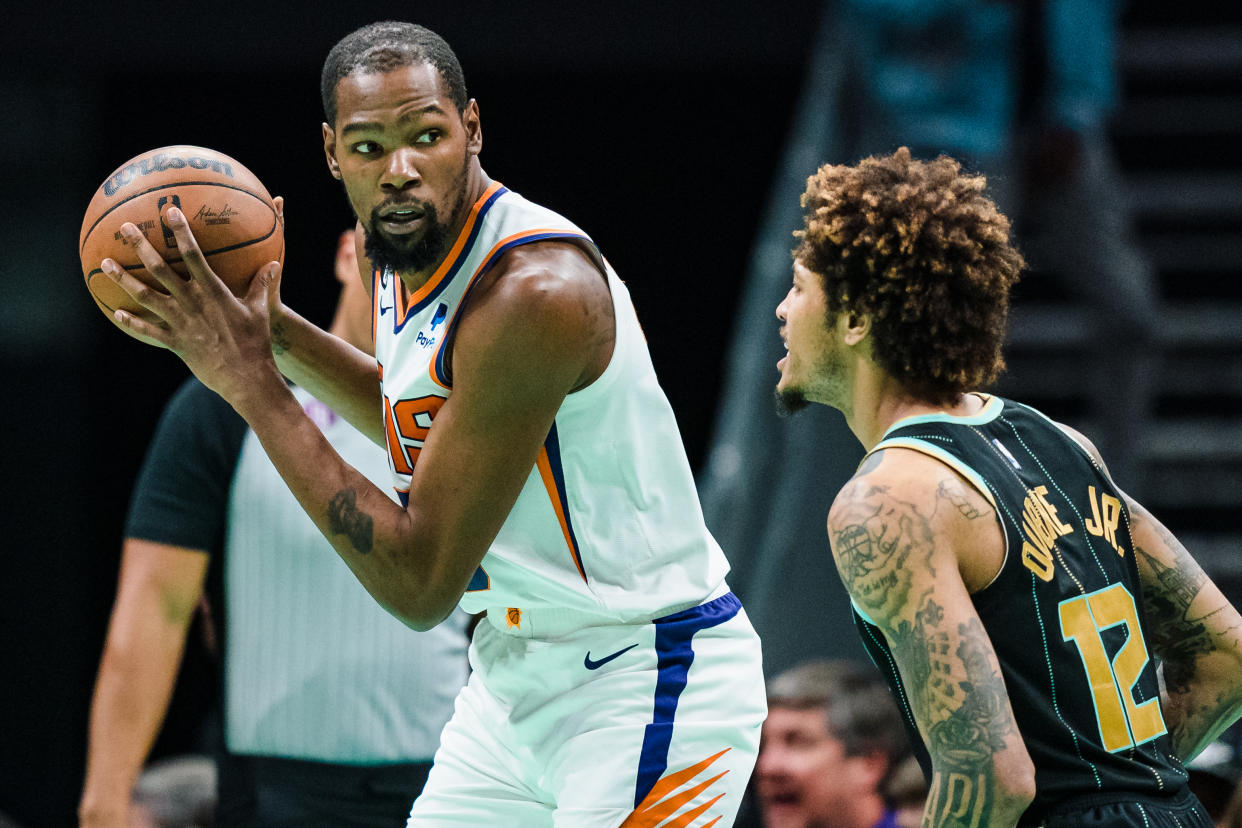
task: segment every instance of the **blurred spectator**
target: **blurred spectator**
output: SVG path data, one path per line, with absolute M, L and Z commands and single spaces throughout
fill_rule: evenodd
M 910 752 L 899 711 L 880 675 L 867 665 L 841 660 L 808 661 L 777 676 L 768 686 L 769 714 L 765 723 L 755 777 L 763 827 L 776 828 L 897 828 L 896 814 L 883 795 L 891 776 Z

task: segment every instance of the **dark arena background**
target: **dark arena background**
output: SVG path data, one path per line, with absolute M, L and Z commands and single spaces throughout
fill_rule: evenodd
M 588 3 L 528 2 L 245 4 L 94 4 L 28 3 L 6 7 L 0 63 L 3 280 L 0 284 L 4 525 L 0 566 L 0 813 L 26 826 L 72 825 L 83 773 L 88 707 L 115 584 L 127 496 L 162 404 L 187 374 L 179 359 L 126 338 L 101 316 L 83 286 L 76 248 L 81 215 L 97 185 L 122 161 L 147 149 L 178 142 L 207 146 L 238 158 L 288 203 L 284 299 L 306 316 L 325 324 L 336 296 L 331 263 L 336 234 L 353 223 L 339 185 L 326 172 L 320 134 L 319 69 L 330 46 L 350 29 L 381 18 L 411 19 L 438 31 L 456 48 L 483 119 L 483 166 L 493 178 L 572 219 L 595 238 L 633 294 L 658 372 L 678 418 L 696 474 L 705 468 L 725 385 L 726 357 L 739 343 L 778 348 L 777 321 L 741 325 L 735 320 L 770 199 L 798 194 L 773 191 L 803 94 L 821 20 L 836 6 L 811 0 Z M 1156 322 L 1164 348 L 1151 427 L 1140 457 L 1150 504 L 1238 601 L 1242 594 L 1242 164 L 1242 15 L 1202 0 L 1166 4 L 1145 0 L 1126 5 L 1116 50 L 1123 96 L 1109 128 L 1131 200 L 1138 244 L 1157 269 L 1165 310 Z M 1084 306 L 1049 279 L 1029 279 L 1017 295 L 1008 374 L 1000 389 L 1088 429 L 1090 385 L 1074 371 L 1091 322 Z M 733 548 L 721 538 L 736 570 L 732 582 L 763 636 L 770 670 L 789 666 L 796 657 L 857 655 L 852 630 L 781 627 L 780 603 L 755 575 L 763 549 Z M 210 699 L 214 670 L 192 643 L 170 718 L 154 755 L 176 752 Z M 790 572 L 786 588 L 810 603 L 839 603 L 825 537 L 812 574 Z M 828 501 L 817 498 L 784 507 L 826 514 Z M 776 371 L 753 394 L 770 395 Z

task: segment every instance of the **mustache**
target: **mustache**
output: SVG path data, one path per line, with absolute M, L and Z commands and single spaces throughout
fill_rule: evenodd
M 384 213 L 389 210 L 412 209 L 424 216 L 428 216 L 434 219 L 437 215 L 434 206 L 418 199 L 389 198 L 374 207 L 370 213 L 370 217 L 373 225 L 382 219 Z

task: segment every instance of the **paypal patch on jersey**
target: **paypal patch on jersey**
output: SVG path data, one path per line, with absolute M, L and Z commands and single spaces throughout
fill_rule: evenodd
M 441 302 L 436 309 L 429 324 L 429 329 L 419 330 L 415 337 L 415 341 L 417 345 L 424 349 L 432 347 L 437 343 L 438 339 L 434 334 L 436 330 L 444 321 L 447 315 L 448 307 L 446 303 Z

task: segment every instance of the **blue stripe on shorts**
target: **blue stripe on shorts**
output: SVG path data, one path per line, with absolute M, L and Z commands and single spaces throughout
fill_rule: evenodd
M 740 600 L 730 592 L 710 602 L 654 620 L 656 627 L 657 679 L 655 692 L 653 721 L 646 726 L 639 762 L 634 803 L 636 809 L 666 771 L 678 700 L 687 683 L 688 672 L 694 660 L 692 638 L 698 631 L 719 625 L 734 617 L 741 608 Z

